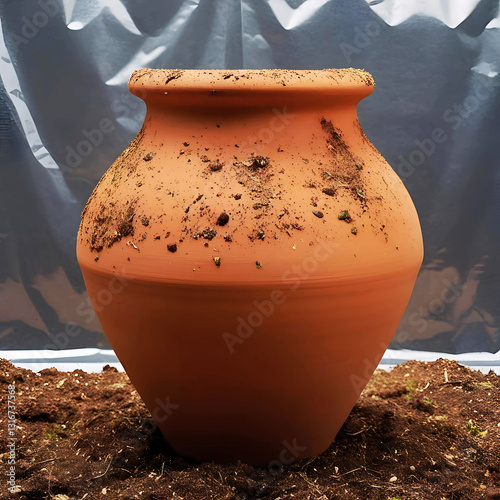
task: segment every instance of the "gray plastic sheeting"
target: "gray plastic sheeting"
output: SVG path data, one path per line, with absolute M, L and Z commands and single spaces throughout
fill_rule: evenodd
M 457 353 L 469 351 L 495 352 L 500 350 L 499 320 L 500 278 L 500 138 L 500 18 L 497 0 L 218 0 L 39 0 L 35 1 L 1 0 L 0 67 L 0 129 L 1 153 L 0 216 L 0 349 L 55 349 L 108 346 L 88 299 L 74 253 L 80 212 L 99 178 L 140 129 L 146 106 L 127 92 L 126 85 L 130 72 L 141 67 L 188 68 L 287 68 L 362 67 L 373 73 L 376 83 L 374 94 L 358 106 L 362 128 L 407 185 L 421 218 L 425 244 L 425 260 L 410 305 L 390 347 Z

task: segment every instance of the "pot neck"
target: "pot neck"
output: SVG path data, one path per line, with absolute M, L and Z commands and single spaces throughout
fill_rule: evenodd
M 322 117 L 335 121 L 335 126 L 345 131 L 357 126 L 356 104 L 373 90 L 373 81 L 367 73 L 357 70 L 290 71 L 263 70 L 230 72 L 219 70 L 196 71 L 140 70 L 132 76 L 129 86 L 132 93 L 142 98 L 148 104 L 144 130 L 152 137 L 168 137 L 172 140 L 199 137 L 223 148 L 227 148 L 226 140 L 243 145 L 251 153 L 262 145 L 270 149 L 278 149 L 287 136 L 291 141 L 303 134 L 304 130 L 321 130 L 320 121 Z

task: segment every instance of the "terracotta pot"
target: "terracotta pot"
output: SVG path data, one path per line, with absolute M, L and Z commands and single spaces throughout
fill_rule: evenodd
M 132 74 L 129 90 L 147 101 L 147 113 L 143 129 L 100 180 L 83 212 L 77 252 L 87 288 L 110 343 L 170 445 L 181 455 L 202 460 L 241 461 L 273 467 L 322 452 L 331 444 L 388 345 L 409 300 L 423 256 L 421 233 L 416 211 L 404 185 L 361 131 L 355 105 L 374 89 L 370 74 L 359 70 L 288 71 L 283 70 L 181 71 L 143 69 Z

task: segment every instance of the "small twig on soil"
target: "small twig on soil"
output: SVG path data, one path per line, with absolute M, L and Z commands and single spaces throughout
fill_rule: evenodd
M 91 478 L 91 480 L 99 479 L 100 478 L 105 476 L 109 470 L 112 462 L 112 457 L 111 460 L 109 462 L 107 469 L 101 474 L 97 476 Z M 108 456 L 109 458 L 109 455 Z
M 163 462 L 162 465 L 160 477 L 164 474 L 165 462 Z
M 126 472 L 131 475 L 132 475 L 132 472 L 124 468 L 119 467 L 113 470 L 122 470 Z
M 97 415 L 93 417 L 84 425 L 87 427 L 101 416 L 99 415 Z
M 368 428 L 364 428 L 359 431 L 358 431 L 354 433 L 345 433 L 350 436 L 355 436 L 360 434 L 371 428 L 372 427 L 366 427 Z
M 219 476 L 221 481 L 221 484 L 225 485 L 227 483 L 225 483 L 220 471 L 218 471 Z
M 359 470 L 364 469 L 364 467 L 361 467 L 354 469 L 345 473 L 339 475 L 339 477 L 342 476 L 355 472 Z
M 447 370 L 445 367 L 444 372 L 445 383 L 448 383 L 449 382 Z
M 34 461 L 33 466 L 38 465 L 40 465 L 58 460 L 57 456 L 56 458 L 49 459 L 39 462 Z

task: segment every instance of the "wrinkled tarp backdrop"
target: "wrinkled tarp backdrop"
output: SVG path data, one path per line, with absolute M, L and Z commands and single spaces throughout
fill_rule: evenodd
M 273 68 L 318 69 L 329 67 L 359 67 L 373 73 L 376 91 L 359 105 L 359 119 L 367 135 L 403 180 L 416 205 L 421 221 L 425 245 L 425 260 L 409 306 L 390 347 L 452 352 L 500 351 L 500 16 L 498 0 L 207 0 L 0 0 L 0 145 L 0 349 L 34 349 L 108 346 L 87 296 L 74 252 L 80 213 L 96 182 L 141 128 L 146 105 L 128 92 L 126 83 L 133 70 L 143 67 L 184 68 Z

